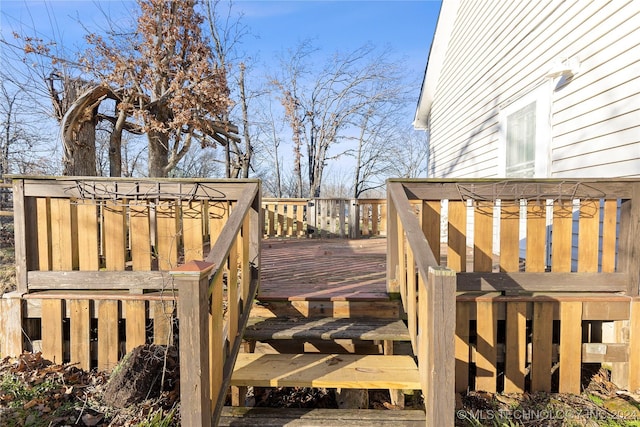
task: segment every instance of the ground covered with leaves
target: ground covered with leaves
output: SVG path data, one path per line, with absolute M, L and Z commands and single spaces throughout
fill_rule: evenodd
M 107 405 L 103 399 L 109 378 L 109 373 L 92 371 L 88 372 L 71 365 L 56 365 L 42 358 L 40 353 L 34 354 L 26 353 L 18 358 L 4 358 L 0 365 L 0 426 L 7 426 L 129 426 L 179 426 L 178 414 L 179 410 L 176 390 L 163 390 L 157 395 L 131 406 L 120 408 Z

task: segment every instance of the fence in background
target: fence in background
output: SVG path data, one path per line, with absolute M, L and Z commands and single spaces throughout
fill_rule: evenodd
M 373 237 L 386 235 L 386 200 L 382 199 L 286 199 L 264 198 L 262 204 L 265 229 L 264 237 L 269 238 L 353 238 Z

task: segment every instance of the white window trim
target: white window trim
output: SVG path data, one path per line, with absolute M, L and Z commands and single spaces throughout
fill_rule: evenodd
M 506 177 L 506 152 L 507 140 L 506 142 L 507 117 L 513 113 L 536 101 L 536 140 L 535 155 L 534 178 L 546 178 L 550 177 L 551 118 L 551 104 L 553 91 L 549 83 L 545 83 L 509 104 L 501 108 L 499 114 L 499 133 L 498 176 Z

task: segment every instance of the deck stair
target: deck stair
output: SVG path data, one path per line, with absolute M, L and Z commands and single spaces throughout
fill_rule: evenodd
M 342 292 L 317 292 L 316 289 L 332 289 L 317 282 L 307 285 L 300 283 L 279 286 L 263 278 L 263 285 L 243 337 L 248 344 L 245 352 L 239 353 L 229 385 L 239 387 L 306 387 L 336 389 L 390 389 L 391 404 L 402 402 L 402 390 L 417 390 L 421 389 L 418 368 L 409 346 L 410 336 L 405 321 L 401 319 L 400 301 L 394 300 L 382 290 L 352 292 L 357 285 L 349 284 L 349 288 Z M 402 426 L 425 425 L 425 412 L 420 410 L 328 409 L 285 409 L 225 407 L 219 425 L 320 425 L 391 425 Z M 334 271 L 337 267 L 333 264 L 329 267 Z

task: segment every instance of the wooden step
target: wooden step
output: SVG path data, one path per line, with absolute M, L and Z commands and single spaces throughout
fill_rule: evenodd
M 345 426 L 372 426 L 423 427 L 425 423 L 425 412 L 418 410 L 386 410 L 364 409 L 315 409 L 293 408 L 268 408 L 224 407 L 218 426 L 238 426 L 253 427 L 258 425 L 262 427 L 291 426 Z
M 299 300 L 259 301 L 253 304 L 251 311 L 251 317 L 305 317 L 316 318 L 323 317 L 346 318 L 375 318 L 396 319 L 400 318 L 401 312 L 401 302 L 397 300 L 387 300 L 381 301 L 354 301 L 350 300 L 342 301 L 314 300 Z
M 239 353 L 231 380 L 232 386 L 293 387 L 354 388 L 369 389 L 421 389 L 417 365 L 411 356 L 401 355 L 307 354 L 269 354 Z
M 410 340 L 409 332 L 404 322 L 398 319 L 367 319 L 335 318 L 330 317 L 326 318 L 250 318 L 248 326 L 244 334 L 244 339 L 257 341 L 274 340 L 334 340 L 338 339 L 406 341 Z

